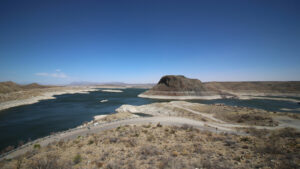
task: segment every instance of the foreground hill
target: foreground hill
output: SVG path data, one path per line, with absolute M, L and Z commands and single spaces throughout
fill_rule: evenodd
M 180 75 L 168 75 L 162 77 L 158 83 L 152 88 L 139 96 L 144 97 L 164 99 L 206 99 L 229 98 L 240 98 L 241 96 L 258 95 L 264 96 L 285 95 L 292 95 L 296 96 L 300 95 L 300 81 L 274 82 L 206 82 L 204 83 L 197 79 L 190 79 Z
M 0 82 L 0 94 L 15 92 L 20 91 L 32 89 L 39 89 L 53 87 L 51 86 L 46 86 L 35 83 L 30 84 L 26 85 L 20 85 L 15 83 L 11 81 L 6 81 L 8 82 Z

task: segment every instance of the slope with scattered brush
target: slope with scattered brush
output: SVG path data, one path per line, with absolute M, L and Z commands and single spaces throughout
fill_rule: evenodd
M 35 83 L 30 84 L 26 85 L 20 85 L 15 83 L 11 81 L 6 81 L 8 82 L 0 82 L 0 94 L 4 94 L 8 93 L 21 91 L 25 90 L 36 89 L 48 88 L 52 86 L 46 86 Z

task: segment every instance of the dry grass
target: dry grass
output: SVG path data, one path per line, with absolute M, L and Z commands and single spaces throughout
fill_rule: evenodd
M 125 126 L 95 134 L 77 138 L 74 140 L 57 142 L 28 153 L 21 157 L 0 163 L 0 168 L 61 168 L 103 168 L 107 169 L 124 168 L 132 169 L 135 168 L 143 169 L 150 168 L 181 168 L 248 168 L 299 168 L 299 151 L 300 133 L 290 128 L 273 131 L 264 131 L 252 129 L 248 131 L 251 135 L 247 136 L 240 136 L 225 134 L 217 134 L 206 131 L 200 131 L 190 126 L 174 127 L 163 126 L 159 124 L 153 125 L 148 124 L 140 126 Z
M 104 121 L 109 122 L 117 120 L 125 119 L 133 116 L 133 114 L 126 112 L 117 112 L 119 113 L 111 114 L 99 120 L 100 121 Z
M 277 126 L 278 122 L 274 120 L 273 119 L 274 114 L 265 110 L 248 108 L 246 107 L 228 106 L 220 104 L 213 105 L 193 104 L 188 106 L 190 107 L 188 108 L 194 109 L 193 110 L 205 113 L 209 113 L 214 115 L 217 118 L 227 122 L 234 123 L 251 125 L 266 126 Z

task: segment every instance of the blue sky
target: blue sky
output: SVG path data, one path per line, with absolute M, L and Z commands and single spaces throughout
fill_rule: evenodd
M 95 1 L 84 0 L 60 1 L 26 1 L 0 0 L 0 81 L 12 80 L 21 83 L 37 82 L 45 84 L 63 84 L 75 81 L 108 82 L 147 83 L 157 82 L 162 75 L 169 74 L 180 74 L 205 81 L 223 81 L 300 80 L 300 1 L 294 0 L 269 1 L 259 0 L 233 0 L 219 1 L 209 0 L 205 1 L 199 0 L 192 1 L 186 0 L 178 1 L 174 0 L 166 1 L 161 0 Z

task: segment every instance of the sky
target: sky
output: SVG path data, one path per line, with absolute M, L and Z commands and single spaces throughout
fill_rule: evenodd
M 271 81 L 300 80 L 300 0 L 294 0 L 221 0 L 217 1 L 213 0 L 184 0 L 180 1 L 174 0 L 103 0 L 99 1 L 83 0 L 58 0 L 43 1 L 19 0 L 0 0 L 0 81 L 14 81 L 18 83 L 66 84 L 79 81 L 96 82 L 154 83 L 158 82 L 161 76 L 169 74 L 182 75 L 192 78 L 197 78 L 203 81 Z

